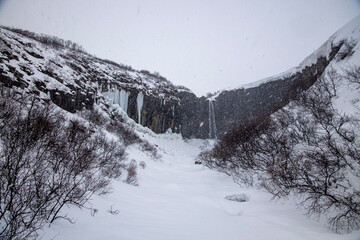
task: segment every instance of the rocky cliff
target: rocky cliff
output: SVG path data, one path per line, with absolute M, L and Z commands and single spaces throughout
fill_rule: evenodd
M 305 61 L 297 67 L 281 74 L 277 76 L 262 80 L 257 83 L 235 89 L 225 90 L 211 97 L 207 98 L 203 97 L 197 98 L 192 95 L 186 94 L 180 97 L 183 103 L 182 114 L 182 134 L 186 137 L 209 138 L 215 138 L 220 137 L 226 132 L 234 128 L 242 125 L 246 125 L 253 121 L 257 121 L 264 117 L 269 115 L 283 107 L 300 92 L 309 88 L 322 74 L 331 61 L 333 61 L 344 45 L 344 40 L 335 44 L 332 42 L 327 42 L 316 52 L 308 57 L 307 61 Z
M 223 91 L 210 98 L 197 97 L 187 88 L 174 85 L 159 74 L 135 70 L 130 67 L 92 56 L 71 42 L 45 35 L 40 35 L 17 29 L 0 28 L 0 82 L 2 87 L 19 89 L 25 93 L 34 95 L 46 102 L 50 101 L 69 112 L 74 112 L 84 108 L 91 109 L 95 104 L 104 103 L 109 109 L 120 108 L 133 120 L 157 133 L 163 133 L 169 129 L 187 138 L 214 138 L 219 137 L 236 126 L 245 125 L 264 116 L 268 115 L 282 107 L 299 92 L 309 88 L 323 72 L 330 62 L 334 60 L 343 47 L 344 41 L 335 42 L 330 40 L 298 67 L 277 76 L 264 80 L 252 85 Z
M 3 87 L 15 87 L 21 89 L 26 93 L 32 94 L 46 101 L 50 100 L 60 107 L 70 112 L 74 112 L 84 108 L 91 109 L 93 105 L 103 100 L 107 102 L 109 106 L 116 104 L 123 107 L 128 116 L 144 126 L 148 127 L 156 133 L 161 133 L 170 128 L 175 132 L 180 133 L 181 119 L 179 93 L 186 92 L 193 94 L 187 88 L 174 85 L 163 77 L 156 73 L 151 73 L 145 70 L 137 71 L 128 66 L 118 64 L 108 60 L 100 59 L 85 52 L 80 48 L 73 47 L 61 39 L 52 36 L 40 35 L 17 29 L 8 29 L 0 28 L 0 82 Z

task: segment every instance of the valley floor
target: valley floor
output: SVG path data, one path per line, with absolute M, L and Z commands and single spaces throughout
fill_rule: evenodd
M 43 239 L 50 239 L 63 240 L 73 239 L 82 240 L 102 239 L 141 240 L 147 239 L 156 240 L 196 240 L 271 239 L 277 240 L 316 239 L 333 240 L 337 239 L 360 240 L 360 231 L 345 235 L 339 235 L 329 232 L 321 222 L 303 216 L 292 201 L 271 201 L 271 195 L 260 190 L 249 188 L 242 188 L 235 184 L 229 176 L 194 164 L 195 159 L 205 141 L 199 140 L 190 140 L 186 142 L 176 135 L 169 135 L 143 136 L 150 142 L 157 145 L 162 158 L 156 160 L 134 147 L 129 151 L 129 157 L 146 163 L 146 169 L 138 168 L 139 187 L 126 184 L 121 181 L 113 182 L 111 194 L 93 197 L 91 207 L 98 210 L 93 217 L 90 210 L 80 210 L 76 208 L 65 209 L 76 223 L 72 224 L 62 220 L 56 222 L 41 233 Z M 224 197 L 234 194 L 245 194 L 250 199 L 246 202 L 227 201 Z M 110 209 L 118 212 L 111 215 Z

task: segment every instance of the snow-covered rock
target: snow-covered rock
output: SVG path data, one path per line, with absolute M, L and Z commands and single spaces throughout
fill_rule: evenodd
M 284 106 L 301 91 L 308 89 L 324 72 L 328 67 L 346 62 L 348 57 L 346 51 L 360 51 L 358 46 L 360 22 L 359 16 L 332 36 L 318 49 L 297 66 L 285 72 L 238 88 L 223 90 L 210 97 L 197 97 L 187 88 L 175 85 L 157 73 L 152 73 L 143 70 L 137 71 L 128 66 L 95 57 L 78 48 L 47 44 L 37 40 L 34 33 L 24 35 L 24 31 L 17 31 L 0 28 L 0 81 L 2 85 L 9 87 L 15 86 L 30 94 L 35 94 L 46 101 L 50 100 L 67 111 L 74 112 L 83 108 L 91 108 L 96 104 L 102 101 L 107 101 L 109 105 L 118 104 L 130 118 L 157 133 L 163 133 L 169 128 L 187 138 L 214 138 L 219 137 L 236 126 L 243 126 L 271 114 Z
M 245 202 L 249 201 L 250 198 L 245 194 L 243 193 L 241 194 L 239 194 L 229 195 L 224 198 L 227 200 L 239 202 Z

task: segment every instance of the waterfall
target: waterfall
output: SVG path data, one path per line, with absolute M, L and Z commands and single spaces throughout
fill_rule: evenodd
M 127 114 L 128 104 L 128 100 L 130 93 L 122 89 L 120 92 L 118 89 L 116 89 L 108 92 L 104 92 L 103 95 L 109 99 L 110 104 L 118 104 Z
M 213 101 L 209 99 L 209 137 L 210 139 L 217 138 L 216 134 L 217 134 L 215 118 L 215 113 Z
M 142 92 L 139 92 L 137 98 L 137 103 L 138 119 L 138 123 L 141 124 L 141 113 L 143 105 L 144 96 Z

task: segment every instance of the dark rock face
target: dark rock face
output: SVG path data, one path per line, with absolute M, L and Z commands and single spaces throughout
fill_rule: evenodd
M 76 90 L 78 91 L 75 91 L 71 94 L 60 91 L 52 90 L 49 91 L 51 101 L 60 107 L 70 112 L 76 112 L 76 110 L 82 110 L 83 108 L 90 109 L 91 109 L 94 103 L 94 92 L 84 92 L 80 89 Z
M 200 138 L 205 139 L 209 137 L 209 111 L 208 102 L 205 97 L 198 98 L 193 94 L 185 93 L 180 96 L 181 102 L 181 133 L 183 137 L 188 138 Z
M 144 95 L 143 105 L 141 111 L 141 117 L 140 122 L 138 118 L 137 100 L 138 92 L 131 92 L 129 97 L 128 104 L 128 108 L 127 112 L 129 116 L 137 122 L 144 126 L 148 127 L 156 133 L 163 133 L 170 129 L 174 132 L 180 133 L 180 121 L 179 102 L 174 100 L 167 101 L 161 98 L 157 98 L 153 96 Z
M 318 62 L 310 67 L 306 67 L 304 70 L 284 79 L 276 80 L 262 84 L 257 87 L 246 89 L 240 89 L 232 91 L 227 91 L 220 94 L 214 103 L 215 107 L 215 112 L 216 124 L 219 137 L 227 131 L 239 126 L 246 125 L 253 121 L 257 121 L 263 117 L 269 115 L 283 107 L 292 99 L 296 97 L 301 92 L 309 88 L 314 83 L 324 70 L 327 64 L 326 58 L 320 58 Z
M 301 71 L 288 76 L 277 79 L 273 79 L 256 87 L 245 89 L 237 89 L 220 93 L 213 102 L 215 111 L 216 136 L 220 137 L 228 131 L 237 127 L 246 125 L 253 121 L 257 121 L 262 118 L 271 114 L 288 104 L 290 100 L 295 98 L 301 92 L 308 89 L 321 76 L 325 69 L 341 47 L 341 44 L 333 47 L 328 59 L 324 57 L 320 57 L 315 64 L 306 67 Z M 183 137 L 190 138 L 209 138 L 209 118 L 209 101 L 203 97 L 199 98 L 191 94 L 180 95 L 182 107 L 182 119 L 181 124 L 182 128 L 181 132 Z
M 210 109 L 209 99 L 202 97 L 198 98 L 186 88 L 176 86 L 158 74 L 145 71 L 137 71 L 126 66 L 117 64 L 107 60 L 103 60 L 82 52 L 77 52 L 70 49 L 54 50 L 58 52 L 55 57 L 47 53 L 48 49 L 33 40 L 7 30 L 0 29 L 0 85 L 8 88 L 17 87 L 27 92 L 51 101 L 60 107 L 70 112 L 75 112 L 84 108 L 91 109 L 98 99 L 103 97 L 103 93 L 115 91 L 126 91 L 128 95 L 127 113 L 130 118 L 157 133 L 163 133 L 170 129 L 186 138 L 209 138 L 220 137 L 228 131 L 236 127 L 244 125 L 262 118 L 285 106 L 291 99 L 296 97 L 298 93 L 307 89 L 318 79 L 328 65 L 335 57 L 343 43 L 333 47 L 327 58 L 321 56 L 315 64 L 306 67 L 298 72 L 269 81 L 256 87 L 244 89 L 236 89 L 222 92 L 212 100 Z M 137 98 L 140 92 L 143 96 L 143 102 L 139 119 Z M 17 68 L 13 63 L 17 61 Z

